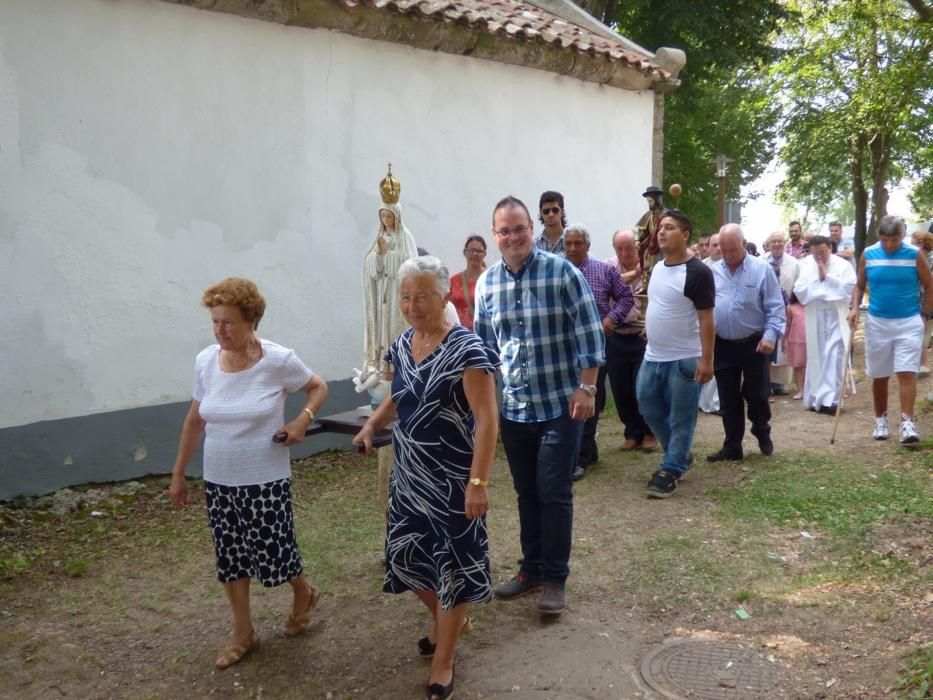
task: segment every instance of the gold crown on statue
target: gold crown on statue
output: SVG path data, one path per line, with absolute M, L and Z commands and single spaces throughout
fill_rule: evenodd
M 391 165 L 390 161 L 387 166 L 387 175 L 380 183 L 380 190 L 382 199 L 385 204 L 397 204 L 400 196 L 400 183 L 392 174 Z

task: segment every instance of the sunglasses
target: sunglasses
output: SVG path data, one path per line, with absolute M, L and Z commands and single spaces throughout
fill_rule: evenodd
M 561 209 L 560 207 L 545 207 L 541 209 L 543 215 L 556 214 L 560 213 Z

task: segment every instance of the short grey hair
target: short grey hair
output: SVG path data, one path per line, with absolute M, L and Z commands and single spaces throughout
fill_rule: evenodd
M 449 270 L 439 258 L 429 255 L 410 258 L 401 264 L 398 271 L 399 284 L 407 277 L 424 275 L 433 277 L 438 293 L 442 296 L 446 296 L 450 290 L 450 277 Z
M 590 245 L 591 241 L 590 235 L 585 226 L 581 223 L 575 223 L 566 227 L 564 231 L 564 235 L 571 233 L 576 233 L 582 235 L 584 242 L 588 245 Z
M 766 244 L 769 244 L 778 238 L 782 243 L 787 243 L 787 239 L 783 231 L 774 231 L 768 236 L 766 240 Z
M 881 220 L 879 224 L 879 236 L 883 235 L 886 236 L 898 235 L 902 237 L 906 235 L 906 224 L 903 218 L 893 215 L 886 215 Z

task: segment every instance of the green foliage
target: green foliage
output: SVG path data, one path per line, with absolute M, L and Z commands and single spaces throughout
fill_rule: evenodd
M 677 0 L 599 0 L 579 3 L 632 40 L 652 50 L 665 46 L 684 49 L 688 61 L 680 76 L 683 85 L 665 98 L 664 151 L 664 184 L 681 183 L 684 192 L 679 205 L 692 217 L 696 230 L 711 230 L 716 225 L 717 181 L 711 160 L 721 153 L 731 158 L 726 197 L 737 198 L 741 186 L 757 178 L 768 164 L 774 145 L 778 113 L 764 69 L 779 56 L 770 39 L 788 15 L 783 3 L 772 0 L 711 0 L 701 3 L 688 3 Z
M 905 0 L 800 0 L 793 6 L 798 21 L 787 23 L 785 35 L 777 42 L 786 50 L 773 72 L 786 115 L 781 126 L 785 142 L 779 154 L 789 173 L 779 192 L 782 199 L 828 214 L 844 199 L 854 199 L 857 231 L 865 232 L 869 190 L 874 222 L 886 212 L 887 188 L 906 172 L 920 178 L 932 173 L 929 152 L 933 139 L 933 66 L 930 61 L 933 27 L 919 21 Z

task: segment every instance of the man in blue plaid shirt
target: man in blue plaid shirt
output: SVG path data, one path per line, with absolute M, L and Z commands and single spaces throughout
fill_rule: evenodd
M 564 585 L 568 576 L 573 512 L 572 473 L 576 462 L 584 421 L 594 415 L 597 374 L 605 359 L 603 330 L 593 297 L 582 274 L 569 261 L 534 247 L 532 222 L 526 205 L 514 197 L 506 197 L 494 207 L 493 233 L 502 258 L 481 276 L 476 286 L 474 331 L 501 356 L 503 383 L 501 434 L 518 500 L 522 554 L 519 575 L 496 589 L 495 596 L 509 600 L 543 588 L 538 604 L 539 612 L 558 615 L 565 607 Z

